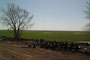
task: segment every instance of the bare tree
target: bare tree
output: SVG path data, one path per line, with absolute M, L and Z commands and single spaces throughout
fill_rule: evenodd
M 87 20 L 88 18 L 88 23 L 85 25 L 84 30 L 89 31 L 90 31 L 90 0 L 88 0 L 86 8 L 88 10 L 84 11 L 86 15 Z
M 33 17 L 33 15 L 30 15 L 29 12 L 24 9 L 23 9 L 18 6 L 14 4 L 7 4 L 7 9 L 3 9 L 2 11 L 4 15 L 2 16 L 2 20 L 4 24 L 8 26 L 9 29 L 13 31 L 14 35 L 14 38 L 17 40 L 21 37 L 22 31 L 26 29 L 29 25 L 30 28 L 32 26 L 31 21 Z

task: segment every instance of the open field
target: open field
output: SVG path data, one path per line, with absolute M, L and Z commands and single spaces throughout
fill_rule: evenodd
M 78 53 L 67 52 L 63 51 L 55 51 L 41 48 L 37 47 L 38 48 L 24 48 L 20 47 L 23 45 L 19 45 L 12 42 L 11 43 L 5 42 L 0 42 L 0 60 L 90 60 L 90 56 Z
M 71 42 L 84 41 L 90 41 L 89 38 L 89 34 L 85 32 L 75 31 L 59 31 L 61 32 L 56 31 L 58 32 L 54 31 L 55 32 L 47 31 L 24 31 L 22 37 L 22 38 L 33 39 L 43 39 L 53 41 L 53 40 L 60 41 L 66 41 Z M 12 32 L 11 31 L 7 32 L 9 31 L 0 31 L 0 36 L 5 36 L 12 37 Z
M 62 51 L 58 51 L 47 49 L 41 48 L 38 46 L 35 48 L 30 48 L 26 47 L 22 48 L 23 44 L 19 45 L 19 44 L 16 43 L 18 42 L 13 42 L 5 41 L 1 42 L 3 41 L 0 41 L 0 60 L 90 60 L 90 55 L 87 55 L 76 52 L 72 52 L 74 53 L 67 51 L 69 52 L 67 52 L 63 50 Z M 22 37 L 22 38 L 33 39 L 43 39 L 53 41 L 53 40 L 60 41 L 74 42 L 81 41 L 89 41 L 89 37 L 87 33 L 83 32 L 64 32 L 66 31 L 62 32 L 58 32 L 44 31 L 24 31 Z M 13 37 L 12 33 L 11 31 L 7 32 L 9 31 L 0 31 L 0 36 L 4 36 Z

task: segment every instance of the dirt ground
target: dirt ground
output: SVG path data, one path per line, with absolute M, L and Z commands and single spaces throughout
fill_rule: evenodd
M 38 48 L 24 48 L 20 47 L 23 45 L 18 45 L 13 43 L 1 42 L 0 43 L 0 60 L 90 60 L 90 56 L 78 53 L 67 52 L 63 51 L 55 51 L 41 48 L 37 47 Z

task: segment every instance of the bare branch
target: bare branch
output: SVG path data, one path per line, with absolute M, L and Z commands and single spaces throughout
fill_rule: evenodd
M 29 12 L 24 9 L 20 8 L 21 7 L 14 5 L 16 4 L 8 4 L 7 7 L 7 9 L 3 9 L 3 11 L 2 11 L 4 15 L 2 18 L 3 23 L 7 25 L 9 29 L 10 27 L 11 31 L 12 29 L 14 33 L 14 37 L 17 39 L 20 38 L 21 35 L 23 30 L 28 26 L 26 25 L 29 25 L 30 24 L 33 17 L 33 15 L 31 16 L 29 16 Z

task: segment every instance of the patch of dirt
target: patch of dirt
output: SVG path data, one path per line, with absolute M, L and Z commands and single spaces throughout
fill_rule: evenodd
M 67 52 L 63 51 L 55 51 L 41 48 L 37 47 L 38 48 L 22 48 L 22 46 L 20 45 L 15 44 L 11 43 L 4 42 L 0 42 L 1 48 L 0 46 L 0 51 L 1 55 L 0 53 L 0 59 L 3 60 L 90 60 L 90 56 L 78 53 Z

